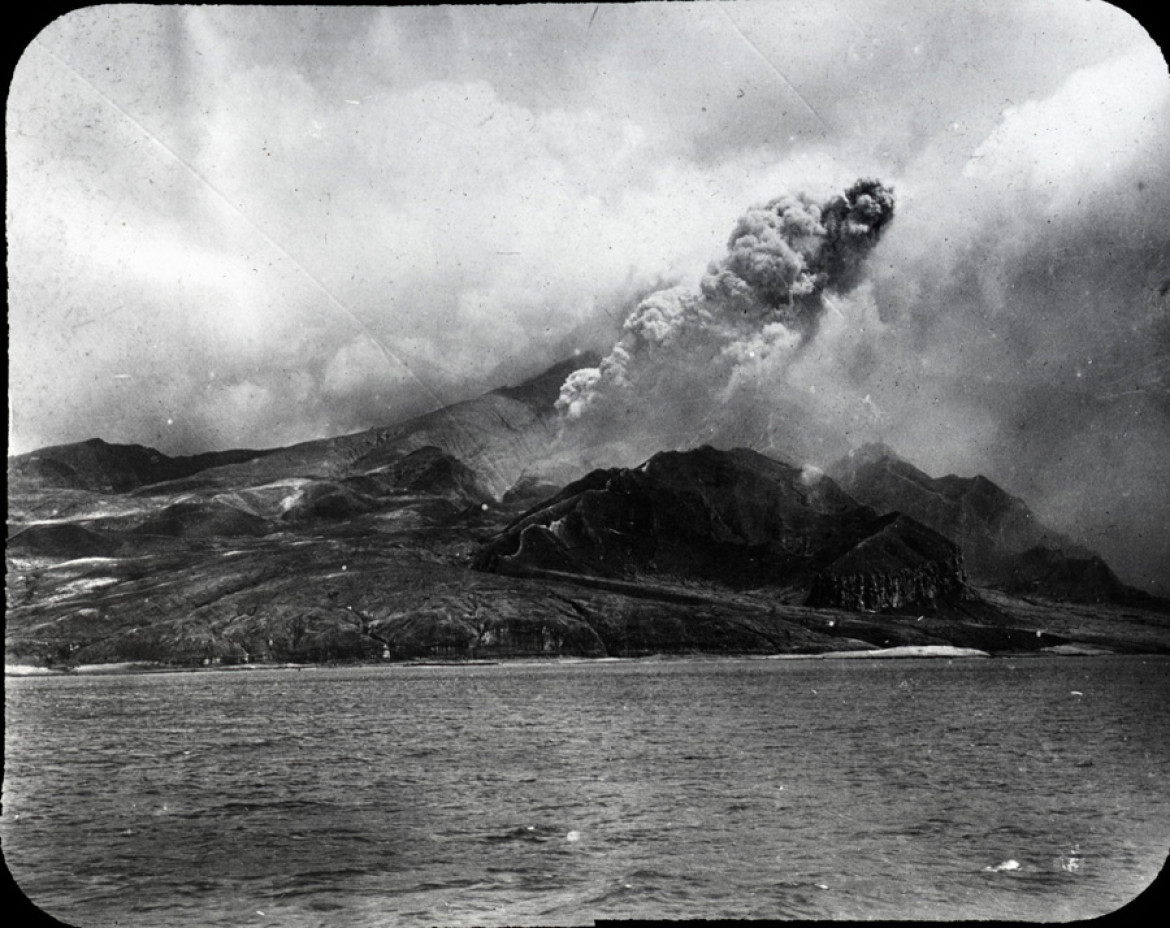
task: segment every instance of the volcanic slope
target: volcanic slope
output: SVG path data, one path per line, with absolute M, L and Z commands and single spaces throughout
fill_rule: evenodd
M 555 404 L 561 385 L 570 372 L 597 362 L 596 355 L 585 354 L 558 364 L 520 385 L 499 388 L 397 424 L 339 437 L 306 442 L 275 451 L 260 458 L 203 471 L 198 478 L 230 486 L 253 486 L 291 477 L 338 479 L 373 472 L 420 448 L 434 447 L 457 459 L 476 474 L 476 478 L 493 498 L 501 498 L 548 450 L 560 431 Z
M 421 448 L 435 447 L 468 466 L 491 497 L 500 498 L 547 450 L 558 434 L 556 402 L 562 383 L 572 371 L 598 363 L 597 355 L 583 353 L 517 385 L 502 387 L 397 424 L 275 449 L 214 452 L 186 457 L 170 457 L 155 449 L 136 445 L 116 445 L 98 439 L 47 448 L 8 458 L 9 504 L 30 518 L 45 514 L 43 490 L 56 490 L 55 498 L 68 503 L 70 491 L 106 494 L 199 492 L 214 487 L 237 489 L 293 479 L 340 479 L 376 472 Z
M 1013 496 L 983 476 L 967 478 L 950 475 L 933 479 L 882 444 L 868 444 L 856 450 L 830 467 L 829 472 L 850 495 L 881 512 L 903 512 L 958 543 L 964 552 L 966 567 L 973 581 L 1010 592 L 1075 602 L 1115 602 L 1165 609 L 1169 604 L 1124 585 L 1099 555 L 1043 525 L 1021 499 Z

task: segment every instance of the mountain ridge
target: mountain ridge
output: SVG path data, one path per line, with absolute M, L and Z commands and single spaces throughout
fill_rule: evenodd
M 560 384 L 572 370 L 598 363 L 598 356 L 590 352 L 557 363 L 519 384 L 501 387 L 401 422 L 334 437 L 309 440 L 282 447 L 259 450 L 230 450 L 175 457 L 142 445 L 109 443 L 99 438 L 44 448 L 8 458 L 9 487 L 34 492 L 39 486 L 122 493 L 195 477 L 222 484 L 243 483 L 252 485 L 293 476 L 343 478 L 375 469 L 421 448 L 434 445 L 478 471 L 495 496 L 502 496 L 555 436 L 555 404 Z
M 1007 492 L 983 475 L 930 477 L 882 442 L 863 445 L 830 466 L 828 472 L 859 500 L 883 512 L 903 512 L 958 543 L 964 552 L 968 570 L 975 581 L 1015 592 L 1079 601 L 1140 602 L 1157 607 L 1159 599 L 1123 584 L 1098 554 L 1042 524 L 1023 500 Z
M 935 598 L 973 599 L 965 583 L 959 547 L 905 516 L 883 517 L 852 499 L 830 479 L 744 448 L 723 451 L 704 445 L 690 452 L 661 452 L 637 467 L 598 470 L 571 484 L 553 499 L 524 513 L 482 549 L 472 562 L 476 569 L 504 572 L 529 567 L 621 579 L 648 576 L 703 579 L 732 587 L 775 586 L 816 588 L 811 604 L 871 611 L 916 607 L 933 612 Z
M 80 442 L 46 447 L 8 458 L 8 477 L 10 489 L 47 485 L 114 493 L 127 492 L 153 483 L 181 479 L 211 468 L 245 462 L 274 453 L 276 449 L 260 450 L 238 449 L 173 457 L 151 447 L 135 444 L 114 444 L 95 437 Z
M 634 468 L 600 468 L 558 484 L 541 464 L 561 426 L 553 403 L 562 368 L 393 426 L 285 448 L 169 458 L 151 449 L 93 441 L 10 458 L 6 651 L 8 661 L 61 669 L 112 661 L 147 661 L 165 665 L 538 656 L 629 656 L 691 652 L 769 654 L 948 645 L 1011 653 L 1060 647 L 1170 653 L 1170 621 L 1148 601 L 1052 603 L 1045 596 L 1080 596 L 1109 576 L 1104 562 L 1023 552 L 1012 583 L 994 590 L 969 582 L 959 546 L 912 515 L 884 512 L 857 499 L 831 477 L 746 449 L 705 448 L 660 452 Z M 938 499 L 995 496 L 992 482 L 943 477 L 933 492 Z M 520 555 L 507 571 L 491 572 L 489 560 Z

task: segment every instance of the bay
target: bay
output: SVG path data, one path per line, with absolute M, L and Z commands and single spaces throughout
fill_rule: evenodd
M 595 919 L 765 918 L 1072 920 L 1106 914 L 1139 895 L 1164 865 L 1170 838 L 1170 660 L 1160 656 L 970 660 L 713 660 L 534 662 L 454 666 L 384 666 L 7 678 L 2 840 L 6 862 L 24 893 L 39 907 L 71 926 L 590 924 Z

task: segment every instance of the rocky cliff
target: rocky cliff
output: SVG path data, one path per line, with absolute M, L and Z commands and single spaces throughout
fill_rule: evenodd
M 880 520 L 881 526 L 814 576 L 806 604 L 869 612 L 917 610 L 933 613 L 941 602 L 973 599 L 973 593 L 967 585 L 960 548 L 927 527 L 901 514 L 895 513 Z
M 958 547 L 928 528 L 906 517 L 883 518 L 855 501 L 830 479 L 741 448 L 727 451 L 704 447 L 688 452 L 663 452 L 637 468 L 597 470 L 518 518 L 476 555 L 473 564 L 477 569 L 507 573 L 536 569 L 626 580 L 663 578 L 682 583 L 699 581 L 743 590 L 762 586 L 802 590 L 818 605 L 877 611 L 913 607 L 929 609 L 936 600 L 968 596 Z

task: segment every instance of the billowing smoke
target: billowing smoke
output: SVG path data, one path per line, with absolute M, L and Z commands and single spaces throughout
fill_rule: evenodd
M 701 285 L 703 296 L 711 303 L 766 323 L 777 321 L 806 336 L 813 330 L 821 312 L 820 294 L 827 288 L 845 294 L 859 283 L 861 264 L 894 214 L 893 192 L 875 180 L 860 180 L 847 191 L 818 206 L 803 195 L 782 196 L 761 207 L 754 208 L 740 218 L 728 244 L 729 255 L 720 263 L 712 263 Z
M 894 216 L 894 192 L 874 179 L 861 179 L 844 192 L 819 203 L 804 194 L 781 196 L 742 215 L 729 238 L 727 256 L 710 264 L 697 289 L 677 287 L 654 293 L 638 304 L 625 321 L 622 336 L 598 367 L 579 370 L 565 380 L 558 403 L 570 432 L 591 444 L 621 442 L 639 447 L 647 443 L 693 444 L 717 410 L 726 410 L 744 369 L 767 363 L 771 369 L 794 359 L 815 337 L 828 307 L 862 283 L 863 263 Z

